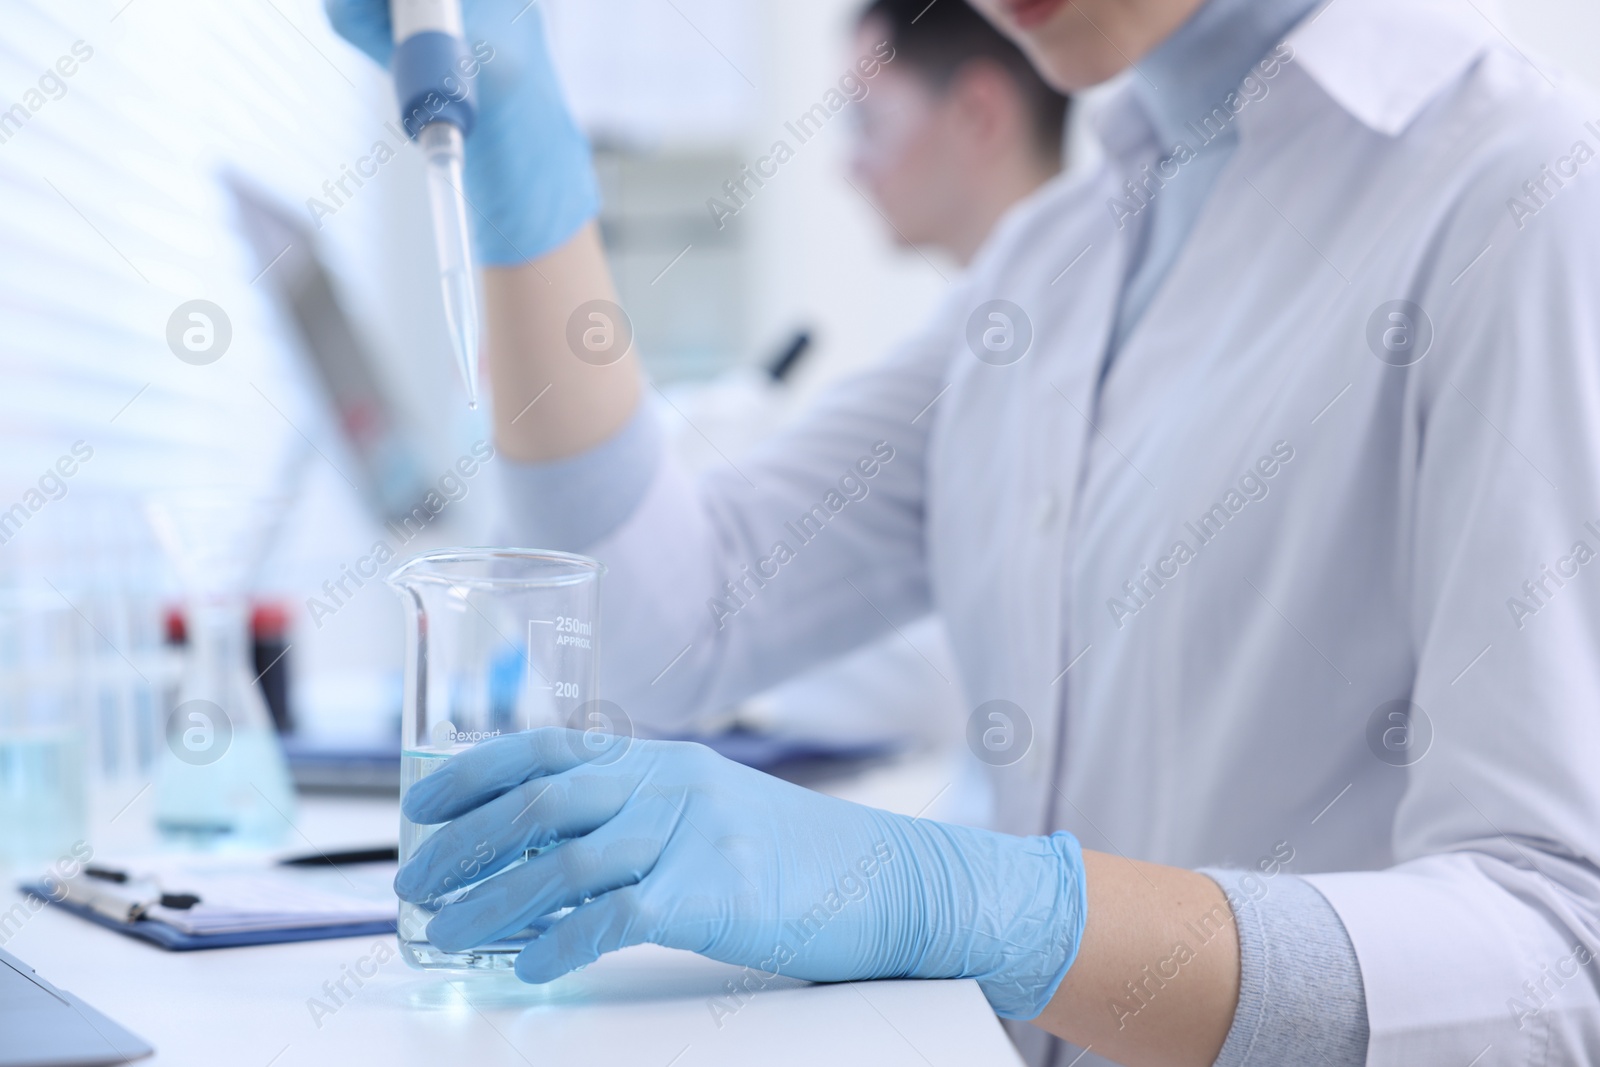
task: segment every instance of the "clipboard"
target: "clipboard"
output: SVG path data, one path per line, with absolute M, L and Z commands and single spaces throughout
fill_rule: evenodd
M 366 892 L 344 877 L 351 892 L 333 891 L 305 866 L 303 858 L 286 863 L 172 870 L 140 874 L 90 866 L 71 879 L 52 881 L 41 877 L 19 886 L 24 893 L 106 928 L 173 952 L 377 935 L 396 932 L 397 907 L 385 884 L 381 896 Z M 373 859 L 366 852 L 347 854 L 365 862 Z
M 397 919 L 341 924 L 239 931 L 199 935 L 183 931 L 159 919 L 143 917 L 120 921 L 78 902 L 53 896 L 43 883 L 26 883 L 21 886 L 23 892 L 118 933 L 146 941 L 168 951 L 189 951 L 392 934 L 397 929 Z

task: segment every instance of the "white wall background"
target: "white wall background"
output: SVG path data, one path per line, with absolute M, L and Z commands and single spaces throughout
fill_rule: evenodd
M 1492 14 L 1496 23 L 1537 61 L 1551 60 L 1555 68 L 1586 81 L 1590 86 L 1600 87 L 1600 5 L 1590 0 L 1505 0 Z

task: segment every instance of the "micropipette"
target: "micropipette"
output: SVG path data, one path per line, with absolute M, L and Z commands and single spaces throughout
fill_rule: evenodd
M 395 47 L 392 70 L 404 128 L 423 152 L 443 303 L 447 324 L 470 407 L 477 408 L 479 327 L 477 291 L 463 181 L 464 145 L 477 117 L 474 80 L 477 64 L 466 43 L 459 0 L 389 0 Z

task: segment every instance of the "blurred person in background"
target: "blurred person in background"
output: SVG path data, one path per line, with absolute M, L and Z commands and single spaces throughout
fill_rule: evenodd
M 522 539 L 604 559 L 608 694 L 641 719 L 667 724 L 743 697 L 936 608 L 948 626 L 996 793 L 1000 833 L 883 812 L 797 788 L 688 745 L 538 730 L 484 742 L 410 789 L 405 814 L 440 828 L 396 877 L 403 900 L 434 902 L 479 843 L 495 846 L 491 875 L 533 846 L 556 846 L 441 909 L 427 932 L 444 949 L 468 949 L 570 906 L 516 961 L 521 979 L 545 982 L 625 945 L 653 942 L 804 980 L 972 977 L 980 987 L 1034 1063 L 1512 1065 L 1540 1058 L 1587 1062 L 1600 1044 L 1600 989 L 1592 968 L 1600 919 L 1600 656 L 1593 501 L 1600 497 L 1599 186 L 1577 179 L 1594 148 L 1575 142 L 1595 106 L 1553 85 L 1474 8 L 1425 0 L 1095 0 L 980 0 L 977 5 L 1062 92 L 1107 85 L 1092 120 L 1105 157 L 1011 213 L 932 318 L 884 362 L 836 386 L 801 419 L 733 467 L 689 479 L 664 451 L 634 352 L 584 360 L 563 347 L 573 313 L 614 295 L 596 227 L 593 171 L 521 0 L 468 4 L 468 32 L 519 58 L 487 74 L 467 182 L 481 211 L 497 442 Z M 390 49 L 382 0 L 329 0 L 337 27 L 382 62 Z M 539 419 L 515 417 L 548 389 Z
M 852 167 L 900 242 L 939 250 L 964 267 L 970 263 L 1003 215 L 1061 172 L 1069 99 L 1046 83 L 1018 48 L 964 1 L 929 4 L 912 0 L 876 0 L 863 11 L 856 32 L 856 55 L 869 55 L 881 41 L 893 46 L 895 58 L 875 77 L 871 92 L 858 103 Z
M 1061 172 L 1069 99 L 1046 84 L 1018 48 L 962 0 L 947 0 L 929 9 L 925 0 L 876 0 L 861 11 L 853 55 L 867 55 L 886 41 L 896 58 L 874 78 L 871 91 L 855 104 L 850 167 L 887 221 L 890 238 L 944 255 L 965 268 L 1003 216 Z M 967 716 L 942 623 L 934 615 L 748 700 L 738 710 L 738 722 L 803 745 L 807 742 L 851 747 L 908 741 L 949 742 Z M 750 446 L 775 431 L 782 397 L 765 374 L 735 373 L 710 383 L 672 390 L 672 404 L 686 417 L 672 447 L 695 468 L 723 462 L 701 435 Z M 981 821 L 986 810 L 981 781 L 968 788 L 953 787 L 936 809 L 944 817 Z

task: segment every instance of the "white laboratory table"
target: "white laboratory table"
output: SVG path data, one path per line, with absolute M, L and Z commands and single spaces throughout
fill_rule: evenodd
M 152 1064 L 204 1067 L 305 1067 L 370 1064 L 392 1067 L 636 1065 L 640 1067 L 706 1067 L 722 1064 L 954 1067 L 1021 1065 L 1019 1059 L 974 981 L 893 981 L 816 986 L 778 979 L 730 1014 L 711 1009 L 739 968 L 647 945 L 616 953 L 548 987 L 527 987 L 509 976 L 447 977 L 413 971 L 394 955 L 383 965 L 331 1014 L 313 1011 L 312 997 L 330 1003 L 322 984 L 338 980 L 387 938 L 366 938 L 172 954 L 96 926 L 54 907 L 45 907 L 3 945 L 53 983 L 80 996 L 157 1047 Z M 327 850 L 393 840 L 397 808 L 391 801 L 303 799 L 290 845 Z M 142 824 L 143 798 L 116 820 L 125 826 Z M 913 794 L 936 781 L 939 772 L 915 771 Z M 0 898 L 0 911 L 17 899 L 9 883 Z

